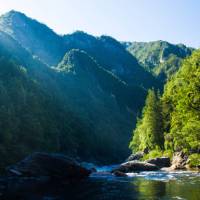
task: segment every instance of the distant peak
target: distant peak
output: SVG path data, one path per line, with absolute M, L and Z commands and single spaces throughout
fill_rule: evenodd
M 15 15 L 20 16 L 25 16 L 25 14 L 19 11 L 14 10 L 10 10 L 10 11 L 4 14 L 4 16 L 17 16 Z
M 19 11 L 14 10 L 10 10 L 10 11 L 6 13 L 15 14 L 21 14 L 21 12 Z

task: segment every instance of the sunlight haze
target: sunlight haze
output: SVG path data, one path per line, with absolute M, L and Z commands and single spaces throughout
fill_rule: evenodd
M 199 10 L 200 6 L 200 1 L 196 0 L 189 1 L 187 0 L 136 0 L 110 0 L 106 1 L 98 0 L 55 0 L 57 1 L 49 0 L 0 0 L 0 15 L 13 9 L 25 13 L 26 15 L 46 24 L 60 34 L 66 34 L 77 30 L 81 30 L 97 36 L 103 34 L 110 35 L 119 40 L 126 41 L 144 41 L 165 40 L 174 43 L 183 43 L 190 46 L 196 47 L 200 46 L 199 40 L 200 30 L 198 23 L 200 18 L 200 14 Z

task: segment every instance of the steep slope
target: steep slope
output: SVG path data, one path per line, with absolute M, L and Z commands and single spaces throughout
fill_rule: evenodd
M 2 155 L 5 159 L 5 163 L 10 163 L 33 151 L 52 151 L 63 152 L 69 155 L 78 156 L 82 159 L 97 161 L 103 163 L 115 162 L 125 158 L 128 153 L 127 146 L 130 136 L 130 132 L 134 125 L 134 119 L 142 106 L 144 98 L 146 94 L 140 87 L 131 87 L 103 68 L 91 57 L 85 52 L 78 50 L 72 50 L 68 52 L 60 63 L 57 68 L 51 69 L 34 57 L 11 37 L 4 33 L 0 32 L 1 61 L 0 66 L 3 74 L 1 79 L 2 83 L 2 92 L 9 93 L 8 97 L 10 101 L 3 99 L 7 96 L 3 94 L 0 98 L 3 103 L 1 109 L 1 117 L 10 120 L 9 124 L 4 120 L 0 121 L 3 135 L 2 144 L 6 142 L 1 151 Z M 5 150 L 8 143 L 13 144 L 15 142 L 15 146 L 8 146 L 9 151 Z M 13 73 L 11 68 L 15 68 Z M 6 138 L 10 138 L 8 142 Z M 2 162 L 2 166 L 6 165 Z
M 0 170 L 4 168 L 7 165 L 15 162 L 22 158 L 26 155 L 35 151 L 46 151 L 59 152 L 74 153 L 70 150 L 75 146 L 73 145 L 71 135 L 78 131 L 76 128 L 76 123 L 81 124 L 81 121 L 59 103 L 58 99 L 53 98 L 54 96 L 49 92 L 45 91 L 41 84 L 31 71 L 31 69 L 22 64 L 21 60 L 17 59 L 15 54 L 13 57 L 11 48 L 5 49 L 5 44 L 0 43 L 0 153 L 1 159 Z M 40 71 L 40 67 L 39 64 L 37 70 Z M 10 40 L 10 44 L 14 41 Z M 18 45 L 18 49 L 22 50 Z M 64 129 L 66 133 L 62 133 Z M 3 39 L 0 36 L 0 41 Z M 16 42 L 13 46 L 16 46 Z M 71 120 L 64 120 L 69 119 Z
M 137 86 L 134 87 L 127 84 L 119 79 L 119 78 L 109 71 L 104 69 L 103 67 L 98 64 L 96 60 L 90 56 L 85 52 L 85 51 L 74 49 L 68 52 L 58 66 L 57 70 L 75 74 L 77 74 L 84 77 L 86 72 L 92 74 L 98 81 L 101 87 L 104 91 L 108 92 L 109 95 L 111 95 L 116 98 L 116 100 L 120 108 L 124 109 L 128 108 L 130 109 L 136 114 L 139 109 L 143 104 L 143 100 L 146 94 L 146 93 L 141 87 Z M 91 81 L 90 78 L 89 81 Z
M 88 125 L 92 128 L 92 133 L 87 139 L 82 141 L 83 146 L 79 148 L 80 152 L 89 156 L 91 150 L 91 146 L 95 145 L 93 149 L 93 154 L 102 159 L 105 158 L 105 152 L 108 157 L 112 157 L 113 155 L 116 161 L 119 157 L 123 157 L 128 153 L 125 147 L 128 143 L 129 138 L 132 125 L 132 121 L 135 117 L 138 110 L 142 106 L 145 93 L 140 93 L 140 96 L 136 96 L 131 94 L 138 90 L 138 88 L 131 88 L 125 83 L 121 81 L 111 73 L 102 68 L 97 62 L 84 51 L 76 50 L 70 50 L 64 57 L 62 61 L 58 66 L 57 70 L 59 70 L 64 76 L 60 83 L 62 90 L 67 93 L 66 99 L 69 104 L 71 109 Z M 133 100 L 131 103 L 129 97 L 133 96 Z M 141 101 L 137 101 L 139 97 Z
M 25 15 L 22 13 L 14 11 L 10 11 L 0 17 L 0 30 L 1 30 L 8 34 L 21 44 L 24 48 L 30 51 L 33 55 L 37 56 L 45 63 L 49 65 L 56 65 L 62 58 L 65 52 L 65 49 L 63 43 L 63 39 L 55 33 L 49 28 L 45 25 L 36 21 L 36 20 L 29 18 Z
M 179 68 L 182 60 L 188 56 L 190 56 L 193 50 L 192 48 L 189 48 L 181 44 L 176 45 L 163 41 L 156 41 L 154 42 L 145 43 L 143 42 L 134 42 L 130 44 L 125 45 L 130 53 L 136 57 L 141 65 L 156 76 L 161 80 L 164 81 L 177 71 Z
M 100 65 L 107 70 L 113 73 L 128 84 L 131 85 L 137 85 L 145 88 L 156 87 L 160 86 L 158 81 L 149 73 L 140 66 L 135 58 L 128 52 L 124 48 L 119 42 L 112 38 L 108 36 L 102 36 L 97 38 L 80 31 L 64 36 L 65 43 L 68 49 L 80 49 L 86 51 L 90 55 L 97 60 Z
M 22 13 L 14 11 L 11 11 L 0 17 L 0 30 L 8 34 L 12 37 L 18 42 L 33 55 L 37 56 L 41 61 L 50 66 L 56 66 L 61 60 L 67 51 L 69 51 L 72 49 L 79 49 L 85 51 L 96 60 L 97 60 L 100 65 L 107 70 L 111 71 L 113 73 L 121 79 L 131 85 L 141 86 L 145 88 L 154 87 L 159 87 L 160 85 L 154 77 L 140 66 L 135 58 L 128 52 L 124 48 L 119 42 L 112 38 L 107 36 L 98 37 L 94 37 L 85 33 L 79 31 L 69 35 L 65 35 L 64 37 L 60 36 L 55 33 L 45 25 L 38 22 L 28 17 Z

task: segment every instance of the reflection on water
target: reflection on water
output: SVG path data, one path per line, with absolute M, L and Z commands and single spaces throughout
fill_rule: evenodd
M 20 199 L 41 200 L 106 200 L 134 200 L 138 199 L 145 200 L 166 200 L 170 199 L 189 200 L 200 200 L 200 174 L 192 172 L 177 172 L 173 173 L 165 172 L 144 172 L 140 173 L 136 173 L 128 174 L 130 176 L 121 178 L 112 176 L 112 175 L 107 173 L 99 174 L 100 173 L 92 174 L 88 180 L 83 181 L 79 184 L 64 185 L 51 185 L 45 190 L 38 191 L 34 193 L 26 194 L 26 197 L 20 197 Z M 98 170 L 102 172 L 104 170 Z
M 200 174 L 196 172 L 190 172 L 178 171 L 176 172 L 147 172 L 135 173 L 127 174 L 130 176 L 126 178 L 118 178 L 110 176 L 106 178 L 104 177 L 102 181 L 100 176 L 95 178 L 97 179 L 92 181 L 98 182 L 100 187 L 103 187 L 105 191 L 105 195 L 103 199 L 107 200 L 112 199 L 126 200 L 139 199 L 150 199 L 154 200 L 159 199 L 175 199 L 200 200 Z M 100 200 L 102 198 L 95 198 Z

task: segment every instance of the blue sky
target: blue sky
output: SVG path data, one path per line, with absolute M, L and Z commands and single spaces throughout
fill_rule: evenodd
M 200 0 L 0 0 L 0 15 L 12 9 L 23 12 L 29 16 L 38 20 L 46 24 L 60 34 L 70 33 L 76 30 L 81 30 L 97 36 L 103 34 L 110 35 L 119 40 L 128 41 L 143 41 L 166 40 L 173 43 L 183 43 L 190 46 L 196 47 L 200 47 Z

